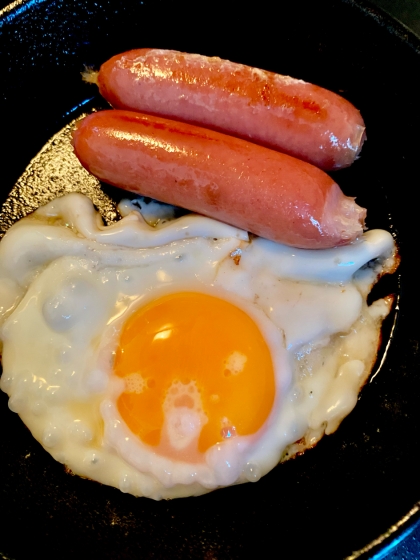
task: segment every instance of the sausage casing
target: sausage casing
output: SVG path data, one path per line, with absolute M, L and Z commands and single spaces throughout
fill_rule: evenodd
M 158 49 L 140 49 L 130 51 L 113 57 L 102 65 L 96 79 L 101 93 L 115 108 L 132 110 L 157 115 L 206 127 L 249 140 L 307 161 L 325 170 L 337 169 L 351 165 L 359 153 L 365 137 L 363 120 L 358 110 L 349 102 L 335 93 L 306 82 L 218 58 Z
M 134 112 L 111 110 L 88 115 L 75 131 L 73 140 L 75 152 L 84 167 L 101 180 L 124 189 L 182 207 L 239 227 L 266 238 L 289 245 L 304 248 L 326 248 L 350 242 L 362 233 L 365 210 L 359 207 L 352 198 L 346 197 L 338 186 L 326 173 L 311 165 L 286 155 L 237 138 L 188 124 Z

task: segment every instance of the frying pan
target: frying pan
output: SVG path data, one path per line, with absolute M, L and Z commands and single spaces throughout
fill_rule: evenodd
M 115 53 L 136 47 L 153 46 L 217 56 L 301 78 L 342 94 L 362 111 L 369 135 L 360 159 L 350 168 L 333 175 L 348 195 L 356 196 L 359 204 L 368 208 L 368 226 L 392 230 L 399 245 L 402 263 L 398 274 L 379 285 L 377 294 L 393 292 L 397 295 L 397 308 L 384 327 L 383 342 L 371 381 L 363 388 L 356 408 L 333 435 L 324 438 L 314 449 L 276 468 L 257 483 L 222 489 L 201 497 L 158 502 L 133 497 L 94 482 L 71 476 L 42 449 L 16 415 L 8 410 L 6 394 L 0 394 L 0 550 L 5 558 L 28 558 L 29 550 L 42 552 L 43 558 L 146 558 L 230 559 L 275 556 L 330 559 L 370 557 L 387 545 L 394 529 L 401 534 L 417 520 L 420 495 L 417 445 L 419 430 L 419 332 L 417 312 L 417 246 L 418 208 L 416 198 L 420 117 L 416 84 L 420 70 L 420 42 L 406 30 L 362 1 L 336 0 L 290 2 L 273 12 L 273 4 L 265 0 L 250 6 L 234 0 L 215 0 L 198 3 L 188 0 L 32 0 L 14 3 L 0 15 L 0 55 L 2 140 L 1 198 L 3 203 L 27 165 L 53 135 L 85 110 L 104 105 L 94 88 L 82 82 L 79 75 L 86 65 L 95 67 Z M 45 180 L 46 161 L 35 161 L 33 177 L 16 187 L 0 217 L 4 227 L 63 186 L 57 179 L 64 171 L 58 157 Z M 116 189 L 106 191 L 116 201 L 120 195 Z

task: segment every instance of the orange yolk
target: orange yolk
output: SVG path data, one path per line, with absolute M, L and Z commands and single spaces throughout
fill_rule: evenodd
M 256 324 L 246 313 L 229 302 L 205 294 L 185 292 L 168 295 L 140 308 L 124 323 L 115 359 L 114 373 L 125 380 L 125 391 L 119 396 L 117 404 L 120 413 L 130 430 L 145 443 L 156 448 L 157 452 L 167 456 L 198 461 L 201 454 L 215 444 L 229 437 L 252 435 L 262 427 L 270 413 L 275 398 L 275 379 L 270 351 Z M 173 430 L 187 430 L 186 443 L 171 444 L 171 428 L 168 424 L 168 417 L 175 418 Z

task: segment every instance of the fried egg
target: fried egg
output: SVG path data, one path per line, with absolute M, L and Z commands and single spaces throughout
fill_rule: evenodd
M 376 357 L 382 320 L 389 312 L 393 299 L 381 299 L 368 306 L 366 300 L 373 283 L 383 274 L 395 270 L 395 245 L 391 234 L 380 230 L 367 232 L 360 241 L 345 247 L 316 251 L 293 249 L 259 238 L 249 238 L 247 232 L 195 214 L 168 220 L 166 207 L 154 204 L 140 206 L 127 201 L 120 204 L 121 221 L 105 227 L 89 199 L 75 192 L 49 203 L 10 228 L 0 245 L 0 309 L 3 364 L 1 387 L 9 396 L 9 408 L 18 414 L 37 440 L 57 460 L 77 474 L 133 494 L 158 499 L 199 495 L 220 487 L 257 480 L 280 462 L 315 444 L 324 433 L 332 433 L 356 404 L 359 391 L 368 377 Z

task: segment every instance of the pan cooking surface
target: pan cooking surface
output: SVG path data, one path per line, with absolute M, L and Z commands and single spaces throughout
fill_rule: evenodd
M 418 147 L 411 140 L 420 126 L 415 80 L 420 70 L 419 43 L 362 5 L 349 1 L 301 2 L 274 15 L 267 1 L 248 11 L 239 5 L 230 16 L 220 1 L 202 3 L 200 16 L 193 2 L 162 0 L 109 2 L 47 0 L 18 4 L 0 18 L 0 58 L 3 96 L 1 102 L 5 135 L 1 184 L 2 202 L 8 200 L 0 219 L 1 229 L 6 229 L 12 220 L 43 202 L 51 193 L 74 187 L 55 145 L 45 161 L 38 157 L 31 168 L 40 171 L 29 175 L 9 194 L 26 167 L 51 137 L 84 111 L 105 106 L 94 87 L 81 82 L 80 73 L 86 65 L 96 67 L 113 54 L 136 47 L 155 46 L 217 56 L 295 76 L 341 93 L 361 110 L 367 126 L 368 141 L 354 166 L 333 175 L 344 191 L 368 209 L 368 226 L 389 229 L 395 234 L 402 256 L 401 272 L 380 289 L 399 293 L 399 310 L 393 337 L 378 373 L 363 390 L 357 406 L 335 434 L 324 438 L 313 450 L 273 470 L 258 483 L 232 487 L 200 497 L 158 503 L 126 495 L 114 489 L 70 475 L 42 449 L 16 415 L 8 410 L 6 394 L 0 393 L 1 449 L 0 476 L 1 514 L 0 551 L 10 558 L 25 558 L 27 549 L 42 550 L 44 558 L 169 558 L 234 559 L 268 555 L 273 549 L 286 556 L 343 558 L 371 544 L 407 514 L 419 500 L 418 461 L 415 451 L 419 430 L 419 332 L 416 311 L 417 208 L 409 196 L 417 180 Z M 106 198 L 99 191 L 96 202 L 110 219 L 119 191 L 106 188 Z M 384 328 L 383 357 L 395 319 L 393 315 Z M 194 14 L 193 27 L 186 14 Z M 14 528 L 20 527 L 18 540 Z

